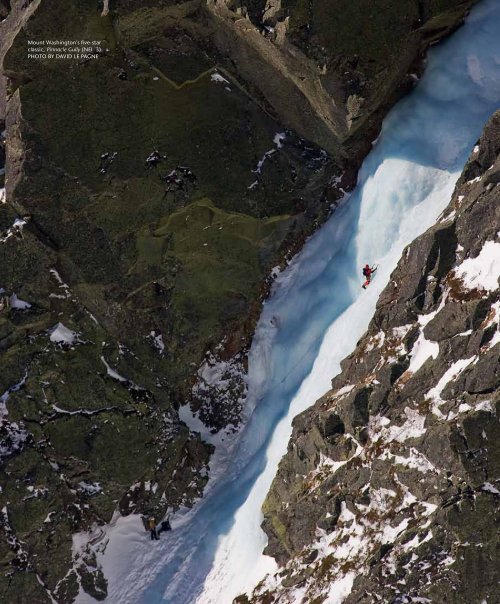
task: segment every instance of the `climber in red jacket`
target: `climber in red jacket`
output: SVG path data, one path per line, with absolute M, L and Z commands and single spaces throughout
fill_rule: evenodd
M 364 268 L 362 270 L 363 275 L 366 279 L 363 285 L 362 284 L 363 289 L 367 289 L 365 288 L 370 284 L 373 273 L 377 270 L 377 267 L 370 267 L 367 263 Z

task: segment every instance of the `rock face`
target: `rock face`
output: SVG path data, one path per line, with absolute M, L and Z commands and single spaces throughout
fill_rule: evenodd
M 251 602 L 324 602 L 329 594 L 343 594 L 345 604 L 373 603 L 446 602 L 455 603 L 498 602 L 499 560 L 498 526 L 500 509 L 500 294 L 499 285 L 500 263 L 500 111 L 492 117 L 459 179 L 451 201 L 438 223 L 408 246 L 380 299 L 370 326 L 352 354 L 342 362 L 342 372 L 332 381 L 332 390 L 294 421 L 292 437 L 264 506 L 264 528 L 269 538 L 267 553 L 275 557 L 282 567 L 274 577 L 268 577 L 254 592 Z
M 377 135 L 381 119 L 396 100 L 413 86 L 422 69 L 423 54 L 428 46 L 456 28 L 473 2 L 450 0 L 438 2 L 430 0 L 391 2 L 375 0 L 368 4 L 365 0 L 318 0 L 314 2 L 299 0 L 211 0 L 209 7 L 219 20 L 215 42 L 222 53 L 230 55 L 239 72 L 269 100 L 280 117 L 300 134 L 322 146 L 335 156 L 355 161 L 368 150 L 371 142 Z
M 114 514 L 163 514 L 192 503 L 203 494 L 212 447 L 179 418 L 180 406 L 213 430 L 237 430 L 245 393 L 246 352 L 273 267 L 284 263 L 327 215 L 344 190 L 354 185 L 356 171 L 389 106 L 410 87 L 421 69 L 424 48 L 459 25 L 474 0 L 425 2 L 402 12 L 400 0 L 384 1 L 368 12 L 358 11 L 363 36 L 352 36 L 353 10 L 364 2 L 338 3 L 338 10 L 325 21 L 326 4 L 313 8 L 294 3 L 148 0 L 32 0 L 0 0 L 0 132 L 6 131 L 6 203 L 0 203 L 0 427 L 1 485 L 0 599 L 10 602 L 72 602 L 81 589 L 98 600 L 106 597 L 106 580 L 83 536 L 91 531 L 94 538 Z M 102 51 L 96 60 L 37 61 L 27 58 L 28 40 L 101 40 Z M 351 420 L 362 427 L 366 395 L 359 395 L 360 414 Z M 4 136 L 0 140 L 0 162 L 4 163 Z

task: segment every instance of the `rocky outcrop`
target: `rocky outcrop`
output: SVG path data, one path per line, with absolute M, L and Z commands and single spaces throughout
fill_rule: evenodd
M 439 4 L 425 0 L 405 5 L 376 1 L 367 5 L 365 0 L 320 1 L 311 3 L 295 0 L 286 3 L 277 0 L 209 0 L 208 9 L 216 20 L 214 39 L 221 54 L 229 59 L 240 75 L 266 98 L 282 121 L 300 134 L 324 148 L 341 163 L 348 162 L 357 166 L 378 134 L 382 119 L 393 104 L 414 86 L 422 71 L 425 52 L 428 47 L 454 30 L 463 20 L 468 10 L 475 2 L 447 0 Z
M 279 560 L 281 571 L 260 583 L 249 602 L 322 602 L 335 594 L 348 604 L 383 602 L 440 602 L 461 603 L 498 601 L 499 557 L 497 529 L 500 509 L 500 395 L 500 241 L 499 237 L 500 113 L 496 113 L 487 125 L 458 182 L 451 201 L 438 223 L 407 247 L 379 301 L 370 326 L 352 354 L 342 362 L 342 372 L 332 381 L 332 390 L 294 421 L 292 437 L 264 506 L 264 528 L 270 538 L 266 552 Z
M 346 137 L 348 130 L 346 108 L 336 97 L 338 93 L 333 95 L 322 85 L 320 68 L 297 48 L 289 52 L 263 35 L 250 21 L 227 9 L 223 4 L 208 4 L 216 20 L 214 31 L 215 42 L 222 55 L 228 57 L 235 66 L 237 73 L 264 96 L 278 116 L 289 126 L 330 153 L 341 163 L 344 155 L 342 144 Z
M 1 87 L 0 122 L 6 121 L 7 203 L 0 203 L 0 337 L 1 525 L 5 538 L 0 545 L 0 594 L 6 601 L 72 602 L 80 589 L 101 600 L 106 596 L 106 580 L 82 534 L 103 543 L 104 527 L 114 514 L 162 514 L 193 503 L 203 494 L 212 447 L 190 425 L 193 414 L 213 432 L 238 429 L 244 403 L 246 352 L 274 266 L 283 265 L 330 212 L 343 192 L 354 185 L 357 167 L 379 128 L 385 110 L 414 80 L 407 72 L 427 45 L 459 24 L 472 0 L 433 9 L 427 24 L 407 27 L 396 2 L 386 3 L 384 15 L 403 28 L 398 40 L 401 61 L 378 54 L 377 68 L 362 73 L 373 97 L 351 87 L 351 71 L 322 62 L 292 36 L 297 13 L 284 16 L 277 3 L 266 6 L 162 0 L 119 0 L 101 3 L 60 0 L 3 3 L 0 31 Z M 39 61 L 27 57 L 28 39 L 101 40 L 98 59 Z M 366 417 L 365 394 L 359 400 L 359 411 L 343 429 L 361 429 Z M 258 15 L 261 7 L 274 32 L 263 30 Z M 338 35 L 346 37 L 353 21 L 348 13 Z M 358 46 L 344 51 L 343 61 L 354 61 Z M 367 39 L 377 40 L 381 31 L 372 29 Z M 327 430 L 340 429 L 332 419 Z

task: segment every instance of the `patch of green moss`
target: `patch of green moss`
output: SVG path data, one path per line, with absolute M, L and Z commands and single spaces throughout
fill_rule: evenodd
M 285 216 L 268 219 L 258 219 L 240 214 L 225 212 L 215 207 L 209 199 L 202 199 L 174 213 L 161 223 L 153 233 L 138 238 L 138 268 L 151 264 L 162 255 L 166 262 L 174 258 L 181 268 L 175 278 L 175 287 L 172 302 L 182 323 L 176 326 L 180 330 L 194 330 L 199 340 L 205 342 L 221 331 L 224 323 L 245 312 L 256 295 L 263 268 L 262 250 L 267 248 L 269 257 L 276 253 L 277 242 L 282 240 L 290 221 L 289 217 Z

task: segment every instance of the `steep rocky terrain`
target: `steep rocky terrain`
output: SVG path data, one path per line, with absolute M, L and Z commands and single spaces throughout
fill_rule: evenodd
M 308 4 L 301 3 L 122 0 L 100 3 L 93 0 L 0 1 L 0 132 L 6 131 L 6 203 L 0 203 L 0 338 L 1 492 L 0 594 L 6 601 L 71 602 L 80 589 L 101 600 L 106 594 L 106 581 L 92 554 L 76 548 L 71 535 L 109 521 L 114 513 L 154 513 L 158 518 L 201 497 L 213 448 L 179 419 L 179 408 L 192 409 L 213 431 L 238 428 L 245 392 L 246 352 L 273 267 L 285 263 L 355 180 L 356 170 L 377 133 L 386 110 L 418 79 L 426 47 L 458 26 L 474 0 L 405 2 L 386 0 L 372 3 L 368 12 L 364 1 Z M 40 61 L 27 58 L 28 40 L 100 39 L 102 50 L 96 60 Z
M 239 597 L 239 602 L 324 602 L 329 598 L 351 604 L 434 602 L 493 604 L 499 602 L 500 440 L 500 190 L 500 111 L 488 123 L 459 180 L 450 203 L 437 224 L 408 246 L 381 297 L 369 328 L 332 383 L 332 390 L 294 421 L 293 433 L 264 507 L 264 528 L 270 538 L 266 552 L 276 558 L 282 567 L 276 575 L 264 579 L 250 599 Z

